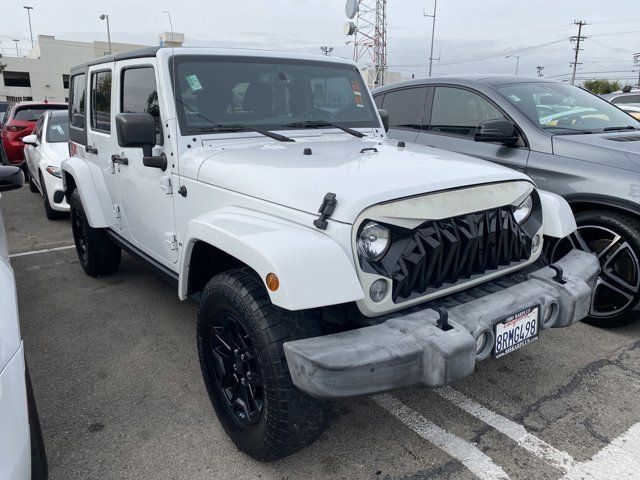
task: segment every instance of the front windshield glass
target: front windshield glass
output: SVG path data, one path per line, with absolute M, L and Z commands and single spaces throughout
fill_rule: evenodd
M 69 129 L 68 126 L 68 115 L 62 116 L 51 116 L 48 121 L 47 130 L 46 137 L 47 135 L 47 142 L 52 143 L 57 143 L 68 142 L 69 139 L 68 134 Z
M 640 128 L 640 123 L 629 115 L 615 107 L 608 102 L 575 86 L 555 83 L 518 83 L 498 86 L 498 91 L 527 117 L 543 129 L 555 134 L 586 133 Z
M 303 128 L 303 122 L 329 122 L 352 128 L 379 128 L 377 116 L 366 87 L 356 67 L 346 64 L 311 61 L 268 58 L 214 56 L 178 56 L 176 63 L 177 89 L 175 97 L 182 133 L 201 133 L 223 131 L 225 126 L 255 128 L 270 130 Z

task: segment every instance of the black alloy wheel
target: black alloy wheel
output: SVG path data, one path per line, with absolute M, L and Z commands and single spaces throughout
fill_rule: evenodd
M 216 383 L 229 411 L 240 422 L 247 425 L 253 425 L 259 420 L 264 404 L 264 393 L 262 385 L 261 374 L 254 347 L 248 334 L 233 312 L 224 312 L 218 318 L 214 319 L 211 342 L 211 350 Z
M 626 215 L 601 211 L 588 211 L 577 213 L 576 218 L 578 229 L 567 237 L 557 242 L 551 247 L 550 260 L 555 262 L 573 248 L 592 253 L 598 257 L 601 269 L 594 294 L 591 301 L 589 319 L 592 323 L 604 326 L 612 326 L 627 323 L 632 319 L 630 314 L 640 299 L 640 224 Z

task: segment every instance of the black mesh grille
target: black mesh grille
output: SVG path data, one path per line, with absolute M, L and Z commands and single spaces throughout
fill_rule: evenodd
M 403 235 L 395 232 L 392 244 L 382 263 L 393 281 L 393 302 L 401 302 L 478 275 L 486 274 L 529 258 L 531 242 L 529 237 L 515 220 L 510 207 L 499 208 L 442 220 L 429 221 Z

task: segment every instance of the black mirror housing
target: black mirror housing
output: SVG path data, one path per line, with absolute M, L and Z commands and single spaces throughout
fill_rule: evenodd
M 154 117 L 148 113 L 121 113 L 116 115 L 116 128 L 119 147 L 129 147 L 136 148 L 153 146 L 156 142 L 156 129 Z
M 483 121 L 477 126 L 474 138 L 475 142 L 486 142 L 501 143 L 505 145 L 512 146 L 518 143 L 519 139 L 519 134 L 514 124 L 507 120 L 501 119 Z
M 382 122 L 385 132 L 388 132 L 390 127 L 390 123 L 388 111 L 384 109 L 378 109 L 378 112 Z
M 24 181 L 24 175 L 22 169 L 18 167 L 10 166 L 0 166 L 0 192 L 12 190 L 19 188 L 23 185 Z

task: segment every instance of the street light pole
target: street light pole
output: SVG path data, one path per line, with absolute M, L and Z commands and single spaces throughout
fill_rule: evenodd
M 518 75 L 519 67 L 519 60 L 520 56 L 518 55 L 508 55 L 504 58 L 516 58 L 516 68 L 515 73 L 516 77 Z
M 21 40 L 17 39 L 13 39 L 13 42 L 15 42 L 16 50 L 16 56 L 19 57 L 19 55 L 18 42 Z
M 434 44 L 435 32 L 436 18 L 437 4 L 437 0 L 434 0 L 434 8 L 432 16 L 423 11 L 423 17 L 429 17 L 433 19 L 432 24 L 431 43 L 430 50 L 429 65 L 428 76 L 431 77 L 432 75 L 432 66 L 434 58 L 433 56 Z
M 112 50 L 110 34 L 109 15 L 107 14 L 102 14 L 98 17 L 102 20 L 106 19 L 108 38 L 109 52 L 110 56 L 112 54 Z
M 23 8 L 27 10 L 28 16 L 29 27 L 30 33 L 31 45 L 32 49 L 34 45 L 33 38 L 32 28 L 30 16 L 30 11 L 35 8 L 31 6 L 23 6 Z

